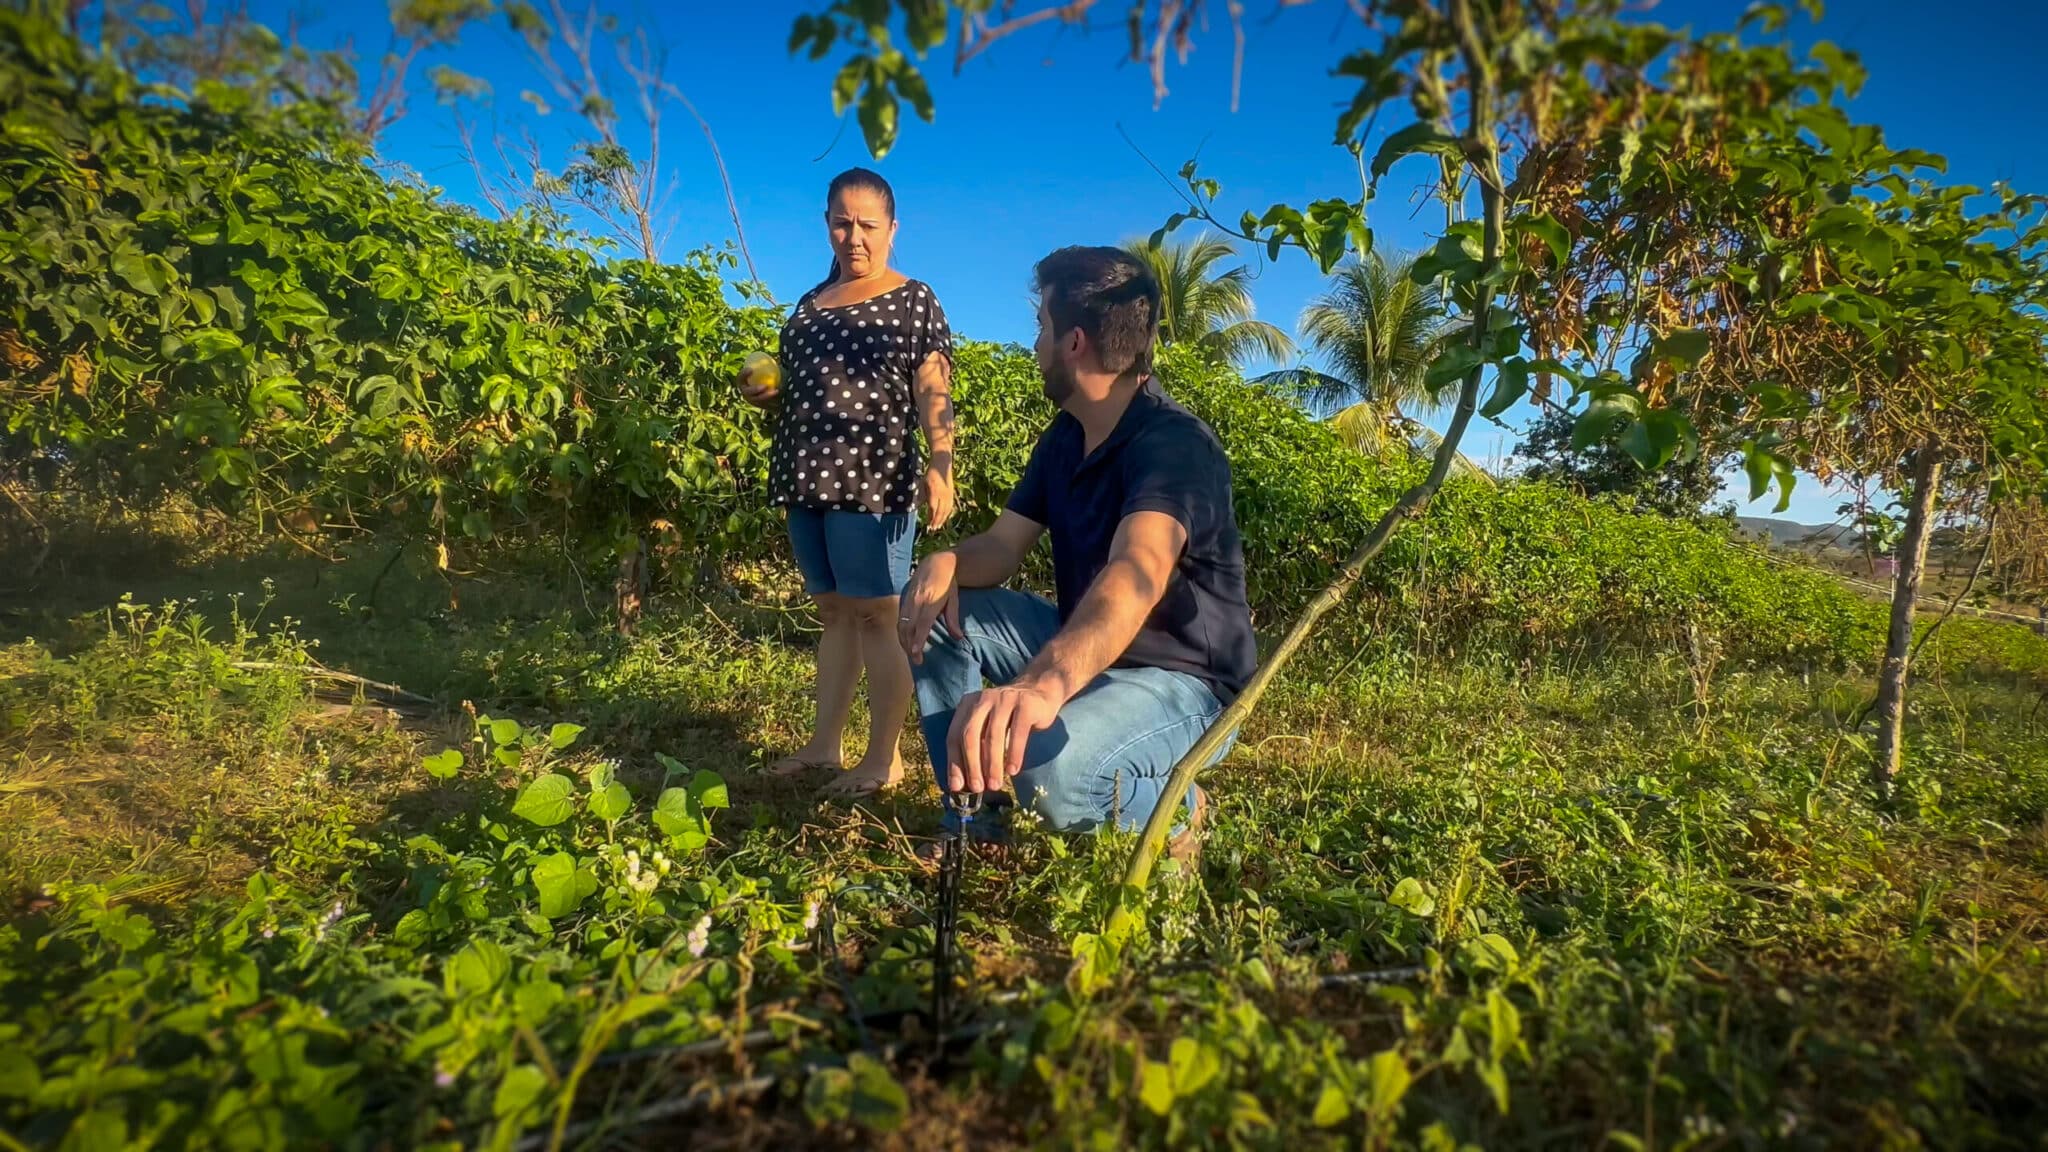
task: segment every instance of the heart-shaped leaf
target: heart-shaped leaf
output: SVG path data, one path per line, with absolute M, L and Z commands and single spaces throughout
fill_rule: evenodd
M 568 852 L 557 852 L 542 858 L 531 869 L 531 878 L 539 897 L 539 910 L 543 916 L 554 919 L 572 912 L 580 902 L 583 894 L 579 889 L 576 858 Z
M 1409 876 L 1398 883 L 1388 898 L 1391 904 L 1418 917 L 1427 917 L 1435 911 L 1434 902 L 1418 879 Z
M 561 823 L 572 815 L 574 810 L 575 784 L 569 777 L 558 774 L 549 774 L 531 782 L 521 791 L 514 805 L 513 813 L 539 826 L 548 827 Z

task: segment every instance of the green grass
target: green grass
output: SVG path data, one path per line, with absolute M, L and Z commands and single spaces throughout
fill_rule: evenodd
M 1955 670 L 1917 684 L 1900 803 L 1877 810 L 1863 787 L 1866 739 L 1844 728 L 1866 699 L 1862 676 L 1726 663 L 1709 671 L 1671 653 L 1569 649 L 1541 658 L 1441 649 L 1425 660 L 1324 641 L 1286 679 L 1209 785 L 1218 804 L 1198 883 L 1165 877 L 1138 932 L 1104 931 L 1129 838 L 1058 839 L 1027 829 L 1014 859 L 970 864 L 961 906 L 980 1018 L 1005 1025 L 950 1070 L 868 1060 L 843 1008 L 917 1005 L 927 978 L 929 884 L 905 849 L 936 826 L 928 783 L 859 808 L 819 807 L 750 769 L 800 735 L 807 716 L 809 622 L 758 572 L 729 596 L 679 597 L 628 639 L 601 629 L 574 574 L 548 563 L 448 582 L 423 552 L 394 564 L 365 610 L 390 543 L 327 563 L 293 552 L 246 553 L 105 525 L 52 551 L 59 578 L 0 629 L 0 1045 L 0 1129 L 21 1145 L 249 1147 L 505 1146 L 563 1122 L 570 1146 L 600 1146 L 584 1125 L 605 1116 L 630 1140 L 752 1147 L 793 1144 L 1509 1148 L 2039 1148 L 2048 1113 L 2048 717 L 2029 681 Z M 612 827 L 587 812 L 545 829 L 513 815 L 517 789 L 557 769 L 575 780 L 612 761 L 635 806 Z M 700 850 L 649 823 L 655 795 L 708 770 L 730 793 Z M 440 712 L 354 706 L 294 671 L 233 666 L 307 659 L 439 698 Z M 461 703 L 545 733 L 557 721 L 586 726 L 570 746 L 492 758 Z M 626 1125 L 638 1111 L 712 1085 L 767 1076 L 764 1094 L 652 1125 Z M 592 878 L 574 912 L 541 919 L 533 869 L 561 852 Z M 809 907 L 837 891 L 837 954 L 810 948 Z M 624 1052 L 725 1040 L 766 1027 L 774 1043 L 654 1057 Z M 459 774 L 435 780 L 420 760 L 450 745 L 466 751 Z

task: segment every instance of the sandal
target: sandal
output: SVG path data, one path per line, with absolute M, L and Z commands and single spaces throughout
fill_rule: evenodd
M 825 770 L 840 771 L 843 767 L 843 761 L 808 760 L 794 753 L 775 761 L 761 770 L 761 774 L 776 779 L 795 779 L 816 772 Z
M 905 775 L 904 767 L 900 760 L 885 777 L 878 777 L 872 774 L 860 774 L 858 769 L 845 771 L 837 778 L 822 786 L 818 791 L 820 798 L 854 800 L 869 798 L 901 783 Z

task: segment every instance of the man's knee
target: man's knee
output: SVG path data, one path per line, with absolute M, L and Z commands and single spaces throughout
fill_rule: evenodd
M 814 597 L 821 622 L 828 627 L 850 623 L 853 619 L 853 602 L 836 593 L 824 593 Z
M 1087 789 L 1079 787 L 1073 773 L 1060 773 L 1055 764 L 1036 769 L 1028 768 L 1016 777 L 1014 784 L 1020 804 L 1035 814 L 1049 830 L 1061 833 L 1079 833 L 1093 831 L 1102 820 L 1097 805 Z
M 1013 783 L 1020 804 L 1032 811 L 1054 832 L 1084 832 L 1092 830 L 1103 821 L 1102 775 L 1104 770 L 1099 751 L 1073 739 L 1064 719 L 1058 719 L 1046 730 L 1033 734 L 1027 743 L 1025 766 Z

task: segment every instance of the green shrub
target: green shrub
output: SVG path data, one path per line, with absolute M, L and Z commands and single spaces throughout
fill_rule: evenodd
M 203 86 L 190 96 L 141 90 L 113 64 L 89 55 L 47 16 L 0 13 L 0 356 L 10 384 L 0 402 L 8 450 L 62 463 L 84 481 L 132 498 L 179 492 L 252 508 L 269 523 L 325 522 L 481 541 L 509 533 L 557 532 L 588 557 L 608 559 L 652 534 L 678 555 L 743 558 L 781 550 L 780 520 L 765 498 L 767 422 L 731 389 L 739 358 L 774 341 L 775 312 L 728 298 L 719 257 L 700 252 L 677 267 L 597 257 L 588 241 L 527 218 L 492 223 L 375 171 L 318 105 L 258 106 L 233 89 Z M 1421 524 L 1398 534 L 1364 582 L 1380 625 L 1413 620 L 1452 642 L 1538 649 L 1565 643 L 1715 644 L 1724 656 L 1834 662 L 1874 660 L 1884 637 L 1884 610 L 1816 571 L 1775 566 L 1707 528 L 1629 512 L 1540 484 L 1477 485 L 1454 478 Z M 1283 627 L 1422 469 L 1421 461 L 1364 459 L 1299 410 L 1199 356 L 1171 348 L 1161 364 L 1167 388 L 1215 427 L 1231 456 L 1257 620 L 1268 631 Z M 960 517 L 931 547 L 992 521 L 1051 414 L 1028 351 L 963 341 L 957 357 Z M 2048 667 L 2048 644 L 2017 628 L 1961 622 L 1934 656 L 2037 672 Z M 1042 555 L 1026 577 L 1044 581 Z

